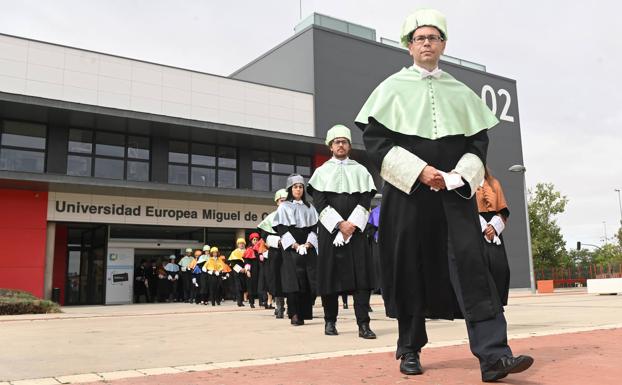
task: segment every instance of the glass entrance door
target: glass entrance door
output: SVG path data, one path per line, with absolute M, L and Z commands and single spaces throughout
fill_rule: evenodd
M 67 283 L 65 298 L 65 304 L 72 305 L 104 304 L 105 279 L 104 274 L 107 237 L 107 225 L 79 224 L 69 224 L 68 229 L 68 258 Z

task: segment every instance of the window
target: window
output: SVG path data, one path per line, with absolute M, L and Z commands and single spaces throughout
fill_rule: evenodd
M 67 175 L 82 176 L 92 176 L 111 179 L 123 179 L 135 181 L 149 181 L 150 169 L 150 141 L 148 137 L 128 135 L 116 133 L 78 129 L 69 129 Z
M 261 151 L 252 151 L 252 189 L 262 191 L 275 191 L 285 187 L 287 178 L 291 173 L 298 173 L 307 178 L 311 176 L 311 159 L 307 156 L 279 153 L 272 153 Z
M 34 172 L 43 173 L 45 169 L 46 138 L 47 128 L 45 125 L 25 122 L 11 121 L 2 121 L 0 128 L 0 169 L 4 170 Z
M 211 144 L 180 142 L 182 141 L 169 141 L 169 158 L 168 175 L 169 183 L 174 184 L 189 184 L 199 186 L 229 188 L 237 188 L 237 149 L 233 147 L 219 146 Z
M 271 191 L 270 182 L 270 155 L 268 152 L 256 151 L 252 151 L 252 189 L 262 191 Z
M 237 152 L 235 148 L 231 147 L 219 147 L 218 152 L 218 187 L 225 188 L 237 188 Z
M 137 136 L 127 136 L 127 150 L 126 179 L 134 181 L 149 181 L 150 169 L 149 165 L 150 155 L 150 143 L 149 138 Z
M 216 146 L 203 144 L 192 144 L 191 165 L 191 179 L 190 183 L 194 185 L 212 187 L 216 187 Z

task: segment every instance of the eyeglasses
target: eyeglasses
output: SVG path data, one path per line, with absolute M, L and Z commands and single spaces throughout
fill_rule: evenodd
M 445 40 L 439 35 L 420 35 L 418 36 L 414 36 L 411 40 L 413 43 L 418 44 L 422 44 L 427 40 L 432 44 L 440 43 L 441 42 Z
M 336 139 L 331 142 L 335 145 L 345 145 L 349 144 L 349 141 L 346 139 Z

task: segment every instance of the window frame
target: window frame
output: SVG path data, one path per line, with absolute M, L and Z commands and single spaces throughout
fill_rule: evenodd
M 0 153 L 4 148 L 17 151 L 34 152 L 43 154 L 43 169 L 40 171 L 32 171 L 14 170 L 2 169 L 2 171 L 22 172 L 37 173 L 47 173 L 47 151 L 49 147 L 49 127 L 47 124 L 36 122 L 18 119 L 0 119 Z M 13 122 L 30 124 L 43 126 L 45 129 L 45 145 L 43 149 L 30 148 L 10 145 L 5 145 L 2 139 L 5 132 L 5 122 Z
M 88 158 L 91 160 L 90 175 L 70 175 L 68 168 L 66 173 L 68 176 L 87 177 L 138 182 L 151 182 L 152 178 L 152 141 L 151 136 L 128 133 L 124 133 L 106 130 L 96 130 L 78 127 L 69 127 L 67 146 L 67 164 L 70 156 Z M 123 136 L 123 156 L 119 157 L 110 155 L 102 155 L 96 154 L 97 139 L 97 133 L 115 134 Z M 114 178 L 99 177 L 95 176 L 96 159 L 101 159 L 118 160 L 122 160 L 123 164 L 123 178 L 120 179 Z M 71 151 L 69 148 L 71 130 L 79 130 L 91 133 L 91 149 L 90 153 L 84 152 L 79 152 Z M 149 159 L 136 158 L 128 156 L 128 151 L 129 137 L 137 137 L 144 138 L 148 141 Z M 142 180 L 128 179 L 128 163 L 129 161 L 147 164 L 149 168 L 147 180 Z
M 276 172 L 272 171 L 273 167 L 275 155 L 284 155 L 293 157 L 293 161 L 294 173 L 300 173 L 298 169 L 299 165 L 298 158 L 305 158 L 309 160 L 309 175 L 301 175 L 306 179 L 310 178 L 313 171 L 311 155 L 300 154 L 279 152 L 280 151 L 269 151 L 256 149 L 252 149 L 251 168 L 251 190 L 256 191 L 267 191 L 263 190 L 255 189 L 252 184 L 253 175 L 257 174 L 268 175 L 269 192 L 274 192 L 283 187 L 274 188 L 273 183 L 273 175 L 284 177 L 282 176 L 288 177 L 291 173 Z M 255 153 L 259 153 L 268 154 L 268 171 L 258 170 L 253 169 L 252 163 L 255 159 Z
M 169 148 L 167 152 L 167 167 L 170 172 L 170 166 L 179 166 L 186 167 L 187 173 L 187 179 L 185 184 L 171 182 L 171 176 L 169 171 L 168 180 L 168 184 L 192 186 L 214 188 L 230 188 L 237 189 L 239 186 L 239 178 L 240 172 L 239 168 L 240 162 L 240 150 L 238 147 L 204 142 L 197 142 L 178 140 L 169 140 Z M 195 146 L 211 146 L 214 150 L 214 165 L 192 164 L 193 150 Z M 214 184 L 206 186 L 192 183 L 192 169 L 195 168 L 205 170 L 214 170 Z M 188 149 L 187 156 L 187 162 L 180 162 L 170 161 L 170 146 L 171 142 L 185 143 Z M 220 149 L 225 148 L 233 149 L 235 152 L 235 167 L 223 166 L 220 165 Z M 220 180 L 219 175 L 219 170 L 231 171 L 235 171 L 235 179 L 233 187 L 219 187 Z M 197 151 L 196 155 L 201 155 Z

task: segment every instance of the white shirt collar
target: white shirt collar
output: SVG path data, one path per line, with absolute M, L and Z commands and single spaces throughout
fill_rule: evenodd
M 437 67 L 431 71 L 430 71 L 415 64 L 413 64 L 411 68 L 414 69 L 420 73 L 421 79 L 424 79 L 431 76 L 435 78 L 436 79 L 440 78 L 443 72 L 441 69 Z
M 296 199 L 292 200 L 292 201 L 294 204 L 298 204 L 302 205 L 305 203 L 301 200 L 294 200 Z
M 349 160 L 349 157 L 346 157 L 346 158 L 342 160 L 338 159 L 337 158 L 333 156 L 331 159 L 331 161 L 338 164 L 343 165 L 347 164 Z

